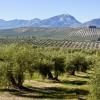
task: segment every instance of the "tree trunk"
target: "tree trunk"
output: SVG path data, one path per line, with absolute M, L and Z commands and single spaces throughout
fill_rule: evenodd
M 8 79 L 15 88 L 17 88 L 21 89 L 22 87 L 23 81 L 23 77 L 24 79 L 23 75 L 19 74 L 18 77 L 18 79 L 16 81 L 14 78 L 12 72 L 8 72 L 7 77 L 8 75 Z
M 48 79 L 53 79 L 53 76 L 51 72 L 49 70 L 48 75 Z
M 59 81 L 60 81 L 58 78 L 58 74 L 56 74 L 54 78 L 54 80 Z
M 18 73 L 17 82 L 17 86 L 18 88 L 22 88 L 22 85 L 24 81 L 24 77 L 23 72 L 19 72 L 21 73 Z
M 75 75 L 75 70 L 73 70 L 69 73 L 72 75 Z
M 22 87 L 23 81 L 23 77 L 21 76 L 18 77 L 18 83 L 17 85 L 20 89 Z
M 7 77 L 8 75 L 8 79 L 15 88 L 17 85 L 17 84 L 13 76 L 12 72 L 8 72 Z

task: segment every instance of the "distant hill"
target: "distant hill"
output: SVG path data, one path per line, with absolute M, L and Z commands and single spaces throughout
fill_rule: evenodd
M 71 26 L 75 27 L 80 25 L 81 23 L 78 21 L 72 16 L 68 14 L 63 14 L 61 15 L 55 16 L 41 21 L 41 23 L 42 25 L 40 26 L 45 27 L 73 27 Z
M 24 39 L 35 38 L 46 39 L 50 39 L 63 40 L 66 39 L 64 40 L 79 41 L 97 41 L 99 40 L 100 42 L 100 30 L 99 28 L 95 29 L 87 28 L 66 28 L 62 27 L 58 28 L 51 28 L 35 27 L 23 27 L 23 28 L 7 29 L 0 30 L 0 38 L 11 38 L 15 39 L 13 38 L 17 39 L 15 38 Z
M 76 27 L 82 24 L 72 16 L 68 14 L 60 14 L 62 15 L 55 16 L 47 19 L 43 19 L 43 20 L 37 18 L 30 20 L 22 20 L 18 19 L 7 21 L 1 19 L 0 22 L 0 29 L 7 29 L 12 28 L 27 27 Z
M 41 20 L 42 19 L 35 18 L 31 20 L 16 19 L 7 21 L 2 19 L 0 19 L 0 29 L 10 29 L 14 28 L 27 27 L 37 27 L 52 28 L 62 28 L 66 27 L 69 28 L 67 27 L 74 28 L 85 27 L 94 25 L 95 26 L 99 28 L 100 28 L 100 18 L 91 20 L 83 23 L 79 22 L 76 18 L 71 15 L 67 14 L 63 14 L 55 16 L 45 19 Z
M 60 39 L 64 39 L 65 37 L 65 40 L 67 35 L 68 37 L 68 33 L 69 35 L 72 31 L 76 31 L 79 29 L 73 28 L 50 28 L 36 27 L 22 27 L 22 28 L 8 29 L 4 29 L 0 30 L 0 38 L 8 38 L 6 37 L 11 38 L 17 38 L 17 36 L 20 38 L 24 38 L 22 37 L 26 38 L 33 37 L 41 38 L 45 38 Z
M 86 22 L 83 24 L 82 25 L 82 26 L 86 26 L 84 27 L 89 26 L 95 26 L 99 28 L 100 28 L 100 18 L 96 19 L 92 19 L 91 21 Z

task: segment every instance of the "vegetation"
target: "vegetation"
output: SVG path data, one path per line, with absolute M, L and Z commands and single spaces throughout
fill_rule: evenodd
M 98 50 L 92 50 L 72 49 L 57 48 L 49 47 L 34 47 L 33 45 L 25 44 L 12 44 L 8 45 L 1 45 L 0 50 L 0 88 L 5 88 L 9 87 L 10 89 L 12 88 L 20 90 L 18 91 L 27 90 L 32 91 L 32 86 L 36 86 L 30 82 L 33 82 L 40 79 L 42 83 L 40 84 L 44 84 L 46 81 L 48 85 L 49 86 L 52 82 L 54 87 L 50 87 L 46 93 L 44 92 L 45 95 L 43 95 L 44 99 L 45 97 L 52 98 L 53 94 L 54 91 L 55 95 L 53 98 L 58 98 L 56 97 L 57 95 L 59 100 L 60 99 L 70 97 L 72 97 L 68 95 L 71 93 L 73 93 L 70 95 L 74 95 L 73 98 L 80 98 L 81 95 L 83 99 L 84 97 L 83 95 L 89 95 L 89 99 L 90 98 L 94 97 L 95 99 L 92 100 L 99 100 L 100 98 L 99 94 L 100 94 L 99 89 L 100 91 L 100 79 L 99 75 L 100 71 L 99 64 L 99 59 L 100 51 Z M 54 84 L 57 84 L 58 82 L 60 87 L 55 87 Z M 90 90 L 86 87 L 91 86 L 93 87 Z M 36 90 L 41 93 L 41 89 L 34 89 Z M 70 88 L 71 89 L 68 94 L 68 89 Z M 59 97 L 56 93 L 57 92 L 58 94 L 61 93 Z M 50 93 L 49 95 L 48 91 L 52 91 Z M 62 94 L 67 94 L 64 96 L 62 96 Z M 91 83 L 89 78 L 91 78 Z M 81 89 L 80 91 L 80 87 L 82 85 Z M 35 77 L 38 75 L 38 78 Z M 29 84 L 27 81 L 29 81 L 30 80 Z M 87 96 L 85 98 L 86 100 L 87 98 Z M 97 66 L 98 64 L 98 68 Z M 90 85 L 89 83 L 90 81 Z M 73 88 L 72 86 L 73 84 Z
M 69 48 L 74 49 L 87 49 L 91 51 L 93 51 L 89 49 L 99 49 L 100 47 L 100 42 L 96 41 L 77 41 L 79 40 L 75 41 L 69 41 L 65 39 L 66 40 L 49 39 L 35 38 L 33 40 L 33 37 L 30 38 L 18 38 L 20 39 L 16 38 L 18 39 L 8 38 L 4 38 L 0 39 L 0 45 L 4 44 L 8 44 L 6 45 L 13 43 L 26 44 L 27 42 L 30 46 L 30 44 L 34 45 L 34 47 L 39 47 L 37 46 L 42 47 L 52 47 L 56 48 L 54 47 L 59 48 L 57 47 L 62 48 L 60 47 L 64 48 L 68 48 L 71 49 Z
M 67 68 L 66 69 L 71 75 L 75 75 L 76 70 L 77 71 L 86 72 L 87 70 L 92 68 L 94 62 L 95 63 L 94 59 L 93 61 L 91 60 L 92 61 L 88 60 L 91 58 L 88 59 L 84 56 L 86 55 L 75 53 L 77 54 L 73 54 L 75 55 L 71 58 L 73 59 L 69 59 L 71 60 L 67 63 Z M 91 67 L 90 68 L 90 66 L 91 66 Z
M 91 90 L 90 92 L 91 94 L 90 95 L 90 99 L 93 100 L 100 100 L 100 65 L 97 64 L 95 70 L 94 68 L 94 73 L 92 78 L 91 81 L 90 91 Z
M 75 41 L 79 40 L 77 41 L 83 41 L 84 43 L 85 39 L 87 41 L 99 41 L 100 35 L 99 36 L 100 32 L 100 29 L 98 28 L 69 28 L 65 27 L 64 29 L 64 27 L 54 28 L 50 28 L 36 27 L 38 28 L 30 27 L 23 27 L 21 28 L 10 29 L 4 30 L 0 30 L 0 36 L 1 38 L 12 39 L 19 39 L 17 40 L 24 39 L 33 39 L 37 38 L 46 39 L 61 40 L 64 40 Z

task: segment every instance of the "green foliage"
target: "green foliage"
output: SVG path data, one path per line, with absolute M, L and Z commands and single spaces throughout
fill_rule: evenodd
M 39 72 L 43 77 L 44 78 L 48 77 L 48 79 L 53 79 L 52 73 L 51 73 L 52 69 L 52 65 L 40 63 L 38 66 L 39 70 Z M 51 77 L 50 75 L 51 74 Z
M 37 69 L 36 67 L 37 71 L 43 76 L 43 78 L 49 77 L 47 78 L 52 78 L 54 77 L 50 77 L 49 74 L 49 72 L 50 74 L 53 68 L 53 64 L 48 58 L 46 59 L 42 54 L 42 58 L 41 56 L 40 54 L 40 56 L 41 60 L 40 58 L 36 64 Z
M 88 70 L 91 63 L 88 58 L 88 60 L 87 60 L 84 54 L 80 53 L 82 54 L 75 53 L 72 58 L 68 61 L 66 69 L 67 73 L 68 71 L 71 75 L 75 75 L 75 71 L 87 72 L 86 71 Z
M 95 64 L 95 68 L 94 73 L 92 77 L 91 82 L 90 92 L 89 99 L 92 100 L 100 100 L 100 66 L 99 62 L 96 66 Z
M 30 75 L 31 79 L 34 72 L 37 72 L 43 76 L 43 78 L 54 79 L 58 80 L 58 77 L 66 71 L 73 75 L 75 75 L 75 71 L 80 71 L 85 72 L 92 67 L 95 61 L 95 59 L 94 61 L 96 51 L 91 53 L 92 54 L 87 55 L 87 52 L 83 50 L 79 49 L 69 49 L 59 48 L 41 47 L 33 47 L 32 45 L 24 44 L 12 44 L 10 45 L 2 45 L 0 48 L 0 70 L 1 68 L 0 76 L 1 74 L 0 79 L 5 81 L 0 81 L 0 84 L 3 85 L 7 85 L 9 84 L 14 86 L 21 87 L 22 86 L 25 79 L 26 74 Z
M 10 84 L 7 78 L 7 77 L 8 67 L 7 69 L 8 64 L 3 62 L 0 62 L 0 86 L 8 86 Z
M 53 59 L 54 63 L 54 69 L 55 79 L 58 79 L 58 75 L 59 75 L 65 72 L 65 65 L 66 67 L 64 57 L 56 57 Z
M 8 47 L 9 46 L 5 47 L 5 48 L 3 52 L 3 56 L 1 56 L 3 60 L 0 62 L 5 64 L 3 65 L 6 65 L 6 69 L 1 63 L 1 69 L 4 70 L 5 70 L 5 72 L 3 71 L 6 75 L 3 75 L 6 80 L 8 80 L 8 82 L 9 82 L 14 86 L 18 86 L 18 87 L 22 86 L 22 85 L 24 81 L 24 74 L 28 71 L 29 71 L 30 68 L 33 64 L 34 58 L 33 60 L 34 56 L 33 49 L 31 46 L 27 45 L 22 46 L 15 44 L 17 45 L 11 45 Z

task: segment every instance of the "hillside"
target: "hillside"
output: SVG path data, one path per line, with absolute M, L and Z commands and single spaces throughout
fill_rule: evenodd
M 29 27 L 25 27 L 23 28 L 9 29 L 4 30 L 0 30 L 0 37 L 3 38 L 8 38 L 6 37 L 11 38 L 18 38 L 16 37 L 23 38 L 28 38 L 31 37 L 29 38 L 35 37 L 40 38 L 44 38 L 48 39 L 46 38 L 57 39 L 64 39 L 65 38 L 66 39 L 65 35 L 67 35 L 71 33 L 69 32 L 76 31 L 79 29 L 69 28 L 37 28 Z
M 38 28 L 28 27 L 24 27 L 22 28 L 8 29 L 4 30 L 0 30 L 0 38 L 14 38 L 12 39 L 16 38 L 14 39 L 18 38 L 22 39 L 26 38 L 25 39 L 29 38 L 27 39 L 32 38 L 30 39 L 34 38 L 47 39 L 63 40 L 78 41 L 98 41 L 100 38 L 100 29 L 98 28 L 94 29 L 88 28 L 40 28 L 36 27 Z

